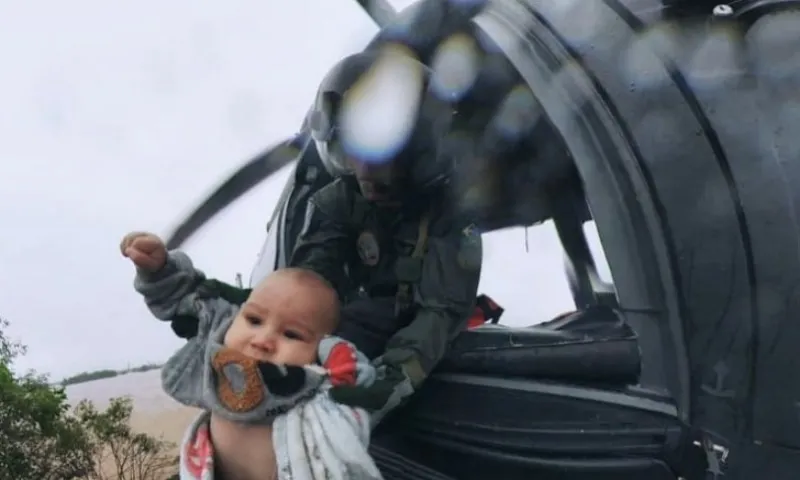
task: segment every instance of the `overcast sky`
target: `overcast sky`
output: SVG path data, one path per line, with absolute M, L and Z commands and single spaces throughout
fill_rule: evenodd
M 360 48 L 376 30 L 364 13 L 349 0 L 127 1 L 76 0 L 69 2 L 0 0 L 0 226 L 0 315 L 13 322 L 9 334 L 29 346 L 29 354 L 18 363 L 19 369 L 33 368 L 59 378 L 82 371 L 162 361 L 181 344 L 167 325 L 152 318 L 132 288 L 133 268 L 118 252 L 119 239 L 128 231 L 145 229 L 164 234 L 219 181 L 252 155 L 296 130 L 323 75 L 337 59 Z M 562 267 L 561 252 L 551 225 L 530 229 L 527 255 L 524 232 L 520 229 L 486 235 L 483 289 L 507 307 L 506 322 L 531 325 L 572 307 Z M 210 275 L 230 281 L 241 271 L 247 279 L 265 235 L 265 224 L 289 171 L 283 171 L 229 209 L 185 247 L 198 266 Z

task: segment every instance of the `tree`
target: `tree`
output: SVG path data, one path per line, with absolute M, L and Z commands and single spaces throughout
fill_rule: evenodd
M 24 346 L 8 339 L 3 333 L 9 324 L 6 320 L 0 318 L 0 478 L 27 480 L 69 480 L 85 476 L 91 469 L 93 462 L 91 455 L 90 440 L 85 430 L 76 419 L 68 415 L 69 407 L 63 388 L 50 386 L 46 377 L 32 372 L 21 376 L 16 375 L 12 369 L 13 360 L 26 352 Z
M 16 375 L 12 369 L 14 359 L 25 354 L 25 346 L 8 339 L 4 333 L 9 323 L 0 317 L 0 479 L 29 480 L 67 480 L 80 479 L 103 480 L 160 480 L 176 470 L 177 460 L 166 453 L 173 445 L 150 436 L 133 432 L 129 424 L 133 407 L 130 398 L 112 399 L 109 407 L 103 411 L 98 411 L 90 401 L 80 402 L 72 413 L 63 387 L 51 385 L 46 376 L 31 372 L 24 375 Z
M 141 480 L 162 479 L 175 470 L 178 460 L 168 453 L 175 445 L 142 433 L 131 431 L 130 422 L 133 406 L 131 399 L 126 397 L 112 399 L 108 408 L 104 411 L 98 411 L 90 401 L 82 401 L 75 407 L 75 414 L 81 424 L 85 427 L 91 438 L 92 455 L 95 460 L 90 477 L 94 480 L 116 479 L 121 480 Z

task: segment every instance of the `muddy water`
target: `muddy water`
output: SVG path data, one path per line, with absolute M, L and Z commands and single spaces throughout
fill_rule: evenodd
M 187 426 L 198 412 L 194 409 L 182 406 L 163 393 L 160 384 L 160 375 L 158 369 L 146 372 L 135 373 L 68 386 L 66 390 L 70 403 L 74 404 L 83 399 L 91 400 L 99 408 L 105 408 L 111 398 L 126 396 L 133 398 L 134 412 L 132 416 L 132 425 L 137 431 L 160 437 L 172 442 L 179 442 Z

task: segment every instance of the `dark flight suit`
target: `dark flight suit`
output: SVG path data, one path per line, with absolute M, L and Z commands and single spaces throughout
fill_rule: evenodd
M 386 362 L 404 366 L 413 384 L 418 384 L 442 358 L 452 339 L 464 329 L 475 306 L 482 261 L 481 237 L 470 222 L 455 215 L 442 198 L 418 199 L 395 209 L 375 206 L 363 198 L 351 178 L 338 178 L 314 194 L 307 207 L 305 223 L 289 263 L 293 266 L 308 268 L 322 275 L 336 287 L 344 304 L 338 335 L 349 340 L 371 358 L 381 355 Z

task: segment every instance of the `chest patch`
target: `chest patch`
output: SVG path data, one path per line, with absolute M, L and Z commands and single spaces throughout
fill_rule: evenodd
M 380 248 L 376 237 L 371 231 L 364 231 L 359 236 L 357 240 L 357 251 L 360 258 L 363 263 L 368 266 L 374 266 L 378 264 L 380 257 Z

